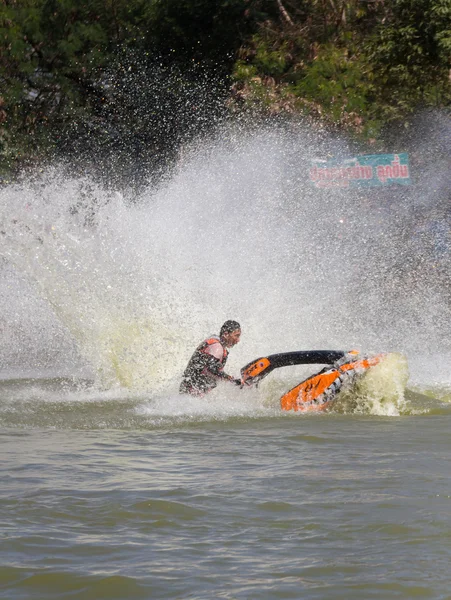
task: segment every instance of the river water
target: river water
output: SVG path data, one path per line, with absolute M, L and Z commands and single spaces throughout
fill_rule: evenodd
M 180 598 L 449 598 L 451 535 L 450 435 L 451 411 L 448 402 L 411 394 L 402 416 L 362 414 L 281 415 L 276 406 L 261 406 L 255 396 L 241 399 L 220 394 L 203 409 L 199 399 L 185 406 L 180 398 L 157 399 L 108 397 L 70 389 L 69 382 L 4 382 L 0 388 L 1 414 L 2 488 L 0 494 L 2 533 L 0 582 L 1 597 L 10 599 L 43 598 L 117 599 Z
M 450 440 L 451 410 L 449 256 L 417 223 L 412 207 L 427 213 L 431 199 L 424 184 L 390 194 L 313 191 L 305 177 L 312 154 L 321 157 L 326 148 L 310 134 L 266 130 L 244 136 L 224 131 L 218 140 L 189 151 L 164 182 L 137 195 L 108 191 L 86 178 L 72 177 L 56 168 L 0 190 L 1 309 L 0 430 L 2 469 L 0 496 L 0 596 L 6 600 L 32 599 L 267 598 L 339 599 L 394 598 L 450 598 L 451 520 Z M 236 376 L 243 365 L 264 354 L 307 349 L 360 349 L 365 353 L 388 351 L 389 357 L 322 414 L 283 414 L 278 398 L 315 367 L 296 367 L 271 374 L 258 389 L 219 388 L 203 399 L 178 396 L 179 378 L 194 347 L 229 318 L 242 322 L 242 341 L 231 352 L 227 370 Z M 335 154 L 348 152 L 342 143 L 335 142 Z

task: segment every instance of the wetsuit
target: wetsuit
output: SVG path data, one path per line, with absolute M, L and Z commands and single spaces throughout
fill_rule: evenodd
M 225 373 L 223 370 L 228 357 L 228 350 L 223 345 L 218 336 L 212 336 L 204 341 L 197 347 L 190 360 L 184 372 L 182 381 L 180 387 L 180 393 L 188 393 L 194 395 L 201 395 L 206 393 L 215 388 L 219 379 L 234 381 L 233 377 Z

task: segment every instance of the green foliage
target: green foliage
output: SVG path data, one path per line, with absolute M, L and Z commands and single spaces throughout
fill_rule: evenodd
M 365 48 L 368 58 L 373 65 L 375 80 L 377 85 L 376 106 L 371 109 L 385 123 L 405 119 L 419 107 L 426 106 L 445 106 L 451 103 L 451 87 L 449 78 L 450 60 L 451 56 L 445 41 L 449 40 L 451 17 L 451 2 L 447 0 L 397 0 L 385 15 L 383 22 L 378 23 L 366 40 Z
M 366 66 L 363 60 L 354 55 L 350 57 L 347 50 L 333 46 L 326 46 L 321 48 L 316 58 L 306 70 L 305 76 L 293 89 L 297 95 L 320 103 L 332 116 L 334 120 L 339 121 L 343 113 L 358 112 L 365 111 L 368 103 L 366 96 L 368 89 L 368 83 L 365 77 L 365 70 Z
M 298 2 L 285 3 L 290 12 L 289 21 L 282 13 L 275 19 L 265 22 L 241 52 L 245 59 L 236 65 L 234 75 L 240 98 L 248 104 L 261 104 L 262 89 L 255 90 L 254 80 L 259 79 L 266 88 L 266 97 L 271 99 L 270 108 L 277 113 L 283 105 L 287 110 L 307 112 L 332 124 L 350 129 L 366 137 L 377 137 L 391 122 L 404 120 L 418 108 L 424 106 L 445 106 L 451 104 L 450 70 L 451 66 L 451 0 L 395 0 L 389 3 L 364 3 L 352 0 L 339 3 L 334 0 L 315 0 L 309 4 Z M 247 82 L 244 77 L 245 66 L 252 75 Z M 302 31 L 302 43 L 298 40 Z
M 109 36 L 97 12 L 95 3 L 76 3 L 69 0 L 17 0 L 1 7 L 0 20 L 0 79 L 6 118 L 0 141 L 4 146 L 8 140 L 9 153 L 3 155 L 4 163 L 14 161 L 14 148 L 20 161 L 25 140 L 32 140 L 30 156 L 34 153 L 38 155 L 54 145 L 53 129 L 60 124 L 64 114 L 72 108 L 85 106 L 95 70 L 106 62 Z
M 3 168 L 23 159 L 24 154 L 31 158 L 52 154 L 58 149 L 68 153 L 70 149 L 90 147 L 93 154 L 97 154 L 99 144 L 103 148 L 117 147 L 117 138 L 124 135 L 130 141 L 132 136 L 125 133 L 118 120 L 142 132 L 142 124 L 146 123 L 151 131 L 141 141 L 163 147 L 162 137 L 166 135 L 166 147 L 173 147 L 174 138 L 183 139 L 183 127 L 190 129 L 186 116 L 192 108 L 185 108 L 187 89 L 197 89 L 197 94 L 212 97 L 198 88 L 205 85 L 203 67 L 195 73 L 193 58 L 202 58 L 203 63 L 230 62 L 234 51 L 242 41 L 239 24 L 244 31 L 248 23 L 241 0 L 187 0 L 181 1 L 137 0 L 10 0 L 0 4 L 0 102 L 1 109 L 0 154 Z M 158 102 L 173 113 L 166 115 L 157 110 L 159 122 L 149 124 L 140 108 L 137 95 L 115 93 L 124 74 L 119 64 L 122 59 L 133 72 L 138 65 L 144 75 L 132 82 L 148 92 L 145 103 L 153 102 L 153 112 Z M 167 75 L 172 83 L 167 86 L 159 78 L 159 89 L 155 86 L 154 75 L 157 63 L 163 69 L 179 65 L 183 72 L 184 87 L 171 94 L 167 88 L 174 85 L 174 77 Z M 178 119 L 180 131 L 164 132 L 163 123 Z M 212 73 L 211 91 L 216 90 L 214 81 L 219 75 Z M 135 64 L 130 64 L 131 51 L 135 52 Z M 228 72 L 220 67 L 221 78 Z M 209 104 L 199 99 L 196 105 Z M 178 101 L 169 101 L 178 94 Z M 151 77 L 147 82 L 144 73 Z
M 264 45 L 257 45 L 254 61 L 255 66 L 259 72 L 265 75 L 276 77 L 281 76 L 286 71 L 287 65 L 286 55 L 288 43 L 284 41 L 278 49 L 269 48 Z
M 384 126 L 405 120 L 420 106 L 451 106 L 451 0 L 393 0 L 389 2 L 363 2 L 359 0 L 0 0 L 0 169 L 34 158 L 76 151 L 87 164 L 90 155 L 101 156 L 105 166 L 119 148 L 131 163 L 174 154 L 181 143 L 208 129 L 224 110 L 230 75 L 233 85 L 228 105 L 236 111 L 248 106 L 267 113 L 302 112 L 370 138 L 379 136 Z

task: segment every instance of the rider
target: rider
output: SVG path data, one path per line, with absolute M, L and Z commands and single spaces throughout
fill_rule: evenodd
M 241 332 L 241 328 L 239 323 L 232 320 L 227 320 L 221 327 L 219 336 L 212 336 L 203 341 L 196 349 L 191 358 L 184 372 L 182 381 L 180 387 L 180 393 L 188 393 L 197 396 L 205 394 L 215 388 L 219 379 L 232 382 L 236 385 L 241 385 L 241 380 L 232 377 L 224 372 L 224 367 L 228 357 L 228 349 L 239 343 Z

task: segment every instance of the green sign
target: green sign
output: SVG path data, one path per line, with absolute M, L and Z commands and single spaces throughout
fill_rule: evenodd
M 340 161 L 335 159 L 329 160 L 314 160 L 309 173 L 309 180 L 318 188 L 347 187 L 361 187 L 384 186 L 394 184 L 408 185 L 411 183 L 408 157 L 407 153 L 395 154 L 364 155 Z

